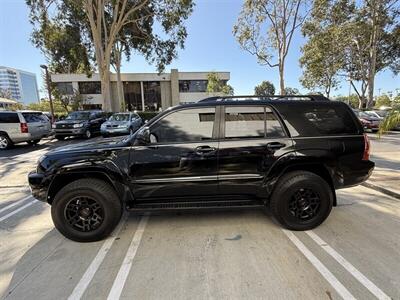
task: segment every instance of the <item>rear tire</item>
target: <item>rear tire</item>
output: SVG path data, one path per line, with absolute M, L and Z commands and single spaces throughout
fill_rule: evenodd
M 330 213 L 333 205 L 333 194 L 331 188 L 327 182 L 319 176 L 313 173 L 305 171 L 295 171 L 284 175 L 280 178 L 272 195 L 270 202 L 270 209 L 273 216 L 281 225 L 290 230 L 309 230 L 314 228 L 323 223 Z
M 39 143 L 41 139 L 35 139 L 37 140 L 33 140 L 26 142 L 30 145 L 35 145 Z
M 66 237 L 74 241 L 81 242 L 89 242 L 98 241 L 108 236 L 113 230 L 119 222 L 122 214 L 122 206 L 120 200 L 112 187 L 101 179 L 80 179 L 68 184 L 57 193 L 52 204 L 51 213 L 54 224 L 58 231 Z
M 0 134 L 0 150 L 5 150 L 10 148 L 13 144 L 12 142 L 6 134 Z

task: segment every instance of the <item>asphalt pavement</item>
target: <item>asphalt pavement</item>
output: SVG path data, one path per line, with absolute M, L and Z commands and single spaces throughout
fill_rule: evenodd
M 50 206 L 32 199 L 26 187 L 26 172 L 36 165 L 36 159 L 46 151 L 61 144 L 80 142 L 76 140 L 61 142 L 49 141 L 35 148 L 19 148 L 1 153 L 0 166 L 0 296 L 4 299 L 229 299 L 400 299 L 400 201 L 375 190 L 361 186 L 338 191 L 338 205 L 324 224 L 314 230 L 305 232 L 293 232 L 284 230 L 273 221 L 268 210 L 251 209 L 241 210 L 154 213 L 148 214 L 126 213 L 114 233 L 106 240 L 94 243 L 76 243 L 65 238 L 54 229 L 50 215 Z M 396 179 L 399 156 L 400 135 L 377 140 L 372 138 L 373 160 L 377 161 L 377 167 L 386 169 Z

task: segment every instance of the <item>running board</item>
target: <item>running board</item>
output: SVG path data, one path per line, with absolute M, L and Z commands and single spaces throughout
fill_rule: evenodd
M 264 207 L 263 201 L 251 200 L 237 200 L 229 201 L 223 200 L 225 201 L 208 201 L 186 202 L 170 202 L 156 203 L 152 202 L 146 203 L 147 202 L 136 203 L 132 206 L 128 206 L 127 209 L 131 211 L 144 210 L 174 210 L 185 209 L 183 210 L 192 209 L 208 209 L 212 208 L 217 209 L 233 208 Z

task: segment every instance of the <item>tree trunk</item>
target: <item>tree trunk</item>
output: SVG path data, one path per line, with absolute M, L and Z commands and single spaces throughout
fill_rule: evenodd
M 126 109 L 124 95 L 123 86 L 121 76 L 121 67 L 120 60 L 116 65 L 117 84 L 117 93 L 119 106 L 119 110 L 121 111 L 125 111 Z
M 285 95 L 285 91 L 284 74 L 284 61 L 280 61 L 279 65 L 279 69 L 280 85 L 280 95 Z
M 110 77 L 110 73 L 109 69 L 104 70 L 100 71 L 101 83 L 101 89 L 103 101 L 104 107 L 103 105 L 103 110 L 107 112 L 112 112 L 111 100 L 111 96 Z

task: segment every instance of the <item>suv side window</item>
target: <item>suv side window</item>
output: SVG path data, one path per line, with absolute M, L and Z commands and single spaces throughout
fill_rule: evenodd
M 0 113 L 0 123 L 20 123 L 19 117 L 18 117 L 17 113 Z
M 258 106 L 246 107 L 239 106 L 237 107 L 225 107 L 225 139 L 263 138 L 265 137 L 272 138 L 281 137 L 285 135 L 280 123 L 273 112 L 269 107 L 256 107 Z
M 174 112 L 168 115 L 151 126 L 150 130 L 152 137 L 152 143 L 163 143 L 186 142 L 196 142 L 208 140 L 211 140 L 213 136 L 213 131 L 215 116 L 215 107 L 210 108 L 204 108 L 186 109 Z
M 41 113 L 22 113 L 23 116 L 26 122 L 29 123 L 45 122 L 43 117 Z

